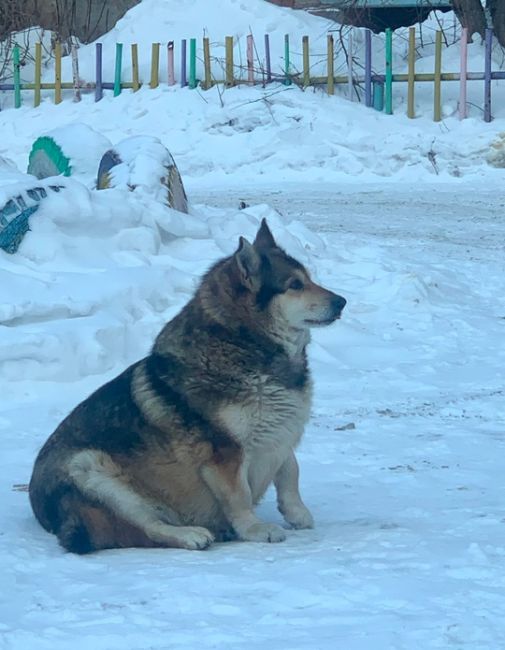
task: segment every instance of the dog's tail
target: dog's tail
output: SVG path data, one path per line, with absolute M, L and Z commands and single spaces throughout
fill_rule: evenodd
M 78 554 L 87 554 L 97 550 L 92 540 L 86 525 L 78 515 L 72 514 L 68 514 L 56 534 L 62 547 L 71 552 Z
M 84 519 L 78 506 L 82 498 L 76 487 L 70 483 L 60 483 L 55 486 L 44 484 L 39 478 L 36 468 L 32 476 L 29 487 L 29 496 L 32 509 L 37 519 L 46 530 L 56 535 L 62 547 L 71 552 L 79 554 L 91 553 L 95 548 Z

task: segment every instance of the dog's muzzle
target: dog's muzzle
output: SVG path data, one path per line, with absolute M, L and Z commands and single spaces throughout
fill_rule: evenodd
M 330 300 L 323 317 L 318 319 L 306 319 L 305 322 L 312 327 L 325 326 L 330 324 L 341 317 L 341 313 L 345 306 L 347 301 L 343 297 L 336 294 L 331 294 Z
M 341 296 L 335 294 L 331 301 L 331 308 L 334 315 L 334 319 L 339 319 L 347 301 Z

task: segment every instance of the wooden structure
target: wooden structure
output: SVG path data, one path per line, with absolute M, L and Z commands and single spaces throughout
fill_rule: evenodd
M 414 108 L 415 88 L 417 83 L 433 83 L 433 120 L 441 121 L 442 82 L 459 82 L 459 114 L 462 120 L 466 115 L 466 86 L 468 80 L 483 80 L 483 114 L 485 122 L 491 121 L 491 80 L 505 79 L 505 70 L 492 70 L 491 57 L 493 38 L 492 30 L 488 29 L 486 33 L 483 67 L 483 72 L 467 72 L 467 33 L 463 28 L 460 43 L 460 70 L 444 72 L 442 62 L 442 32 L 436 32 L 434 69 L 432 73 L 417 73 L 415 69 L 415 27 L 410 27 L 408 43 L 408 73 L 396 73 L 393 67 L 393 31 L 388 29 L 385 35 L 385 72 L 381 74 L 374 73 L 371 30 L 364 30 L 365 52 L 363 72 L 354 71 L 352 49 L 352 29 L 347 44 L 347 74 L 335 74 L 334 61 L 334 39 L 331 33 L 327 35 L 326 74 L 317 76 L 311 74 L 309 36 L 303 36 L 295 51 L 301 51 L 301 62 L 297 62 L 297 69 L 293 68 L 292 39 L 288 34 L 284 38 L 283 69 L 276 73 L 272 68 L 270 49 L 270 35 L 264 35 L 262 64 L 258 60 L 258 47 L 251 33 L 247 38 L 246 47 L 245 66 L 237 65 L 234 50 L 237 44 L 231 36 L 225 37 L 225 59 L 222 63 L 223 78 L 214 78 L 211 69 L 211 46 L 209 38 L 203 38 L 201 50 L 197 53 L 197 42 L 195 38 L 182 40 L 179 48 L 172 40 L 165 45 L 166 76 L 163 80 L 160 75 L 160 66 L 162 47 L 160 43 L 152 43 L 149 87 L 155 89 L 163 82 L 173 87 L 177 82 L 183 87 L 208 89 L 219 83 L 229 87 L 277 82 L 303 87 L 323 85 L 332 96 L 337 85 L 346 86 L 348 98 L 352 101 L 356 85 L 363 89 L 364 102 L 368 106 L 392 114 L 394 109 L 393 88 L 396 83 L 408 83 L 407 116 L 415 118 Z M 73 80 L 63 81 L 61 73 L 61 46 L 56 44 L 54 83 L 41 82 L 41 66 L 42 47 L 37 43 L 35 50 L 35 79 L 31 82 L 22 82 L 20 71 L 20 50 L 15 46 L 13 61 L 13 83 L 0 85 L 0 91 L 14 93 L 14 107 L 21 107 L 22 91 L 33 91 L 33 106 L 39 106 L 43 91 L 53 91 L 55 103 L 61 103 L 63 90 L 72 90 L 75 101 L 79 101 L 81 91 L 94 91 L 95 101 L 100 101 L 105 91 L 111 90 L 116 97 L 125 90 L 138 91 L 144 82 L 139 78 L 138 49 L 137 43 L 130 46 L 132 80 L 123 80 L 123 43 L 116 44 L 115 55 L 114 80 L 104 81 L 102 72 L 103 44 L 97 43 L 96 50 L 95 81 L 84 83 L 79 80 L 77 50 L 72 50 Z M 197 78 L 197 61 L 203 59 L 202 79 Z M 177 57 L 180 61 L 179 75 L 176 70 Z

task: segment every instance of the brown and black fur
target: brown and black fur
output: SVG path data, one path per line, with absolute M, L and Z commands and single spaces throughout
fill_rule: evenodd
M 294 453 L 310 411 L 311 386 L 306 353 L 310 327 L 329 324 L 339 317 L 346 300 L 312 282 L 305 268 L 277 246 L 264 220 L 253 245 L 241 238 L 237 253 L 218 262 L 204 277 L 193 299 L 160 332 L 149 355 L 131 366 L 79 404 L 55 430 L 37 456 L 30 484 L 30 499 L 34 513 L 44 528 L 57 535 L 62 547 L 80 554 L 106 548 L 138 546 L 157 546 L 202 549 L 216 539 L 238 539 L 273 542 L 284 540 L 285 534 L 281 527 L 259 521 L 252 509 L 273 481 L 277 490 L 279 508 L 288 524 L 299 529 L 313 526 L 313 521 L 298 492 L 298 467 Z

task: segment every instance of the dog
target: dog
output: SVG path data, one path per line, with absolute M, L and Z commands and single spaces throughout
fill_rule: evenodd
M 286 535 L 284 527 L 259 520 L 253 510 L 271 483 L 275 485 L 279 510 L 290 528 L 304 529 L 313 527 L 313 517 L 301 499 L 298 486 L 299 470 L 294 452 L 309 417 L 312 389 L 306 353 L 312 327 L 328 325 L 340 318 L 346 299 L 314 283 L 305 268 L 278 246 L 264 219 L 252 244 L 241 236 L 236 253 L 216 263 L 204 276 L 192 300 L 160 331 L 148 356 L 135 363 L 83 401 L 59 425 L 37 455 L 29 487 L 30 502 L 36 518 L 47 531 L 56 534 L 61 545 L 69 551 L 83 555 L 100 549 L 134 547 L 170 547 L 194 550 L 207 548 L 213 541 L 236 539 L 257 542 L 282 542 Z

